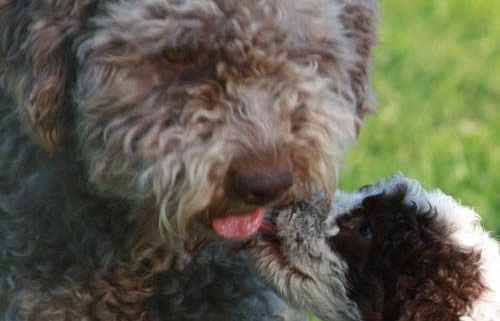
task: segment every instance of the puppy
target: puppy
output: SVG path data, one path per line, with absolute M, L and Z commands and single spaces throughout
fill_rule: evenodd
M 441 321 L 461 320 L 491 321 L 500 319 L 500 262 L 499 243 L 480 227 L 478 214 L 439 190 L 425 191 L 416 181 L 398 175 L 350 194 L 338 192 L 330 206 L 319 192 L 313 201 L 298 203 L 295 208 L 289 207 L 269 214 L 260 239 L 252 249 L 252 255 L 257 260 L 256 268 L 268 283 L 295 305 L 311 311 L 325 320 L 356 320 L 371 321 L 386 320 Z

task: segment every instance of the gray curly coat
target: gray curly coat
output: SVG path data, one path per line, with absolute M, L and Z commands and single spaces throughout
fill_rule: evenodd
M 375 6 L 370 0 L 264 0 L 248 1 L 226 0 L 0 0 L 0 320 L 274 320 L 300 318 L 250 272 L 245 252 L 234 255 L 227 252 L 240 241 L 219 238 L 212 222 L 227 215 L 242 224 L 242 213 L 261 213 L 260 208 L 278 206 L 305 195 L 312 186 L 335 187 L 342 152 L 355 140 L 363 115 L 372 109 L 369 88 L 369 58 L 374 39 Z M 244 240 L 255 231 L 244 230 Z

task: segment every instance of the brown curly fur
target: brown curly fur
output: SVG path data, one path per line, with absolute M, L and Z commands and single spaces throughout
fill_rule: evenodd
M 311 1 L 267 0 L 252 1 L 220 0 L 73 0 L 4 0 L 0 2 L 0 282 L 0 319 L 5 320 L 152 320 L 160 318 L 158 302 L 169 302 L 173 320 L 194 318 L 205 305 L 188 303 L 192 293 L 182 287 L 166 290 L 173 283 L 191 284 L 186 269 L 184 244 L 215 238 L 209 222 L 219 214 L 247 212 L 258 206 L 275 206 L 306 194 L 315 185 L 334 190 L 343 151 L 355 140 L 363 115 L 373 109 L 369 85 L 370 48 L 374 45 L 375 5 L 370 1 L 317 0 Z M 270 176 L 284 168 L 294 181 L 286 191 L 253 204 L 235 193 L 234 173 L 261 172 Z M 181 273 L 166 283 L 165 273 Z M 236 300 L 241 297 L 229 293 L 225 301 Z M 252 286 L 258 287 L 258 281 L 249 276 Z M 234 265 L 234 274 L 245 267 Z M 218 319 L 207 312 L 204 317 Z

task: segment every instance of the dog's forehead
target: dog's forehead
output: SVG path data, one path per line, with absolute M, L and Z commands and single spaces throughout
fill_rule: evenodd
M 341 8 L 336 1 L 319 0 L 306 1 L 300 0 L 272 0 L 250 1 L 224 0 L 157 0 L 139 1 L 127 0 L 109 4 L 107 2 L 102 8 L 104 19 L 95 19 L 96 25 L 103 27 L 114 27 L 117 37 L 121 33 L 136 37 L 141 35 L 155 41 L 165 38 L 179 46 L 205 44 L 217 45 L 219 43 L 227 44 L 230 39 L 249 39 L 253 41 L 252 46 L 270 45 L 269 41 L 281 41 L 286 37 L 292 40 L 289 44 L 306 45 L 314 41 L 328 42 L 340 36 L 335 33 L 341 33 L 338 18 Z M 259 43 L 259 39 L 263 39 L 263 43 Z

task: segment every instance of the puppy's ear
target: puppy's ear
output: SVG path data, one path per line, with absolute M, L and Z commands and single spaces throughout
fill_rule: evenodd
M 366 113 L 375 111 L 375 100 L 370 88 L 370 78 L 371 54 L 372 48 L 376 43 L 376 26 L 378 19 L 378 13 L 377 6 L 374 0 L 342 0 L 343 8 L 340 17 L 342 23 L 345 36 L 350 40 L 355 53 L 354 69 L 350 70 L 351 85 L 356 98 L 357 111 L 361 119 Z
M 74 57 L 71 52 L 72 40 L 79 31 L 85 19 L 95 0 L 78 0 L 66 1 L 46 0 L 42 1 L 20 0 L 0 0 L 0 90 L 12 98 L 19 114 L 28 131 L 33 137 L 49 154 L 53 154 L 63 142 L 69 119 L 68 100 L 69 84 L 72 80 L 74 64 Z

